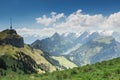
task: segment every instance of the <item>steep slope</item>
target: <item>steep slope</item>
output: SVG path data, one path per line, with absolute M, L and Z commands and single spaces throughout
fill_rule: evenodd
M 23 61 L 23 62 L 27 61 L 28 63 L 32 64 L 32 61 L 34 61 L 33 64 L 36 64 L 35 70 L 39 72 L 50 71 L 54 71 L 55 69 L 55 67 L 50 63 L 42 56 L 44 53 L 42 51 L 33 49 L 29 46 L 28 45 L 24 45 L 24 47 L 22 48 L 18 48 L 11 45 L 7 45 L 3 46 L 0 46 L 0 57 L 7 56 L 9 56 L 14 59 L 13 64 L 12 62 L 10 66 L 16 65 L 16 60 L 18 62 Z M 12 60 L 8 61 L 8 63 L 11 62 L 11 61 Z M 26 65 L 30 65 L 28 64 L 26 63 Z M 21 57 L 21 61 L 20 59 Z M 15 60 L 15 64 L 14 62 Z M 7 66 L 7 63 L 6 64 Z
M 57 69 L 53 66 L 53 64 L 48 61 L 43 55 L 46 55 L 43 51 L 34 49 L 32 48 L 28 45 L 24 44 L 23 38 L 19 35 L 18 35 L 16 31 L 12 29 L 13 30 L 6 29 L 8 30 L 5 30 L 1 32 L 0 33 L 0 42 L 1 40 L 0 49 L 0 69 L 2 69 L 9 72 L 10 71 L 16 72 L 19 73 L 34 73 L 41 72 L 39 73 L 43 72 L 41 73 L 54 71 Z M 53 61 L 55 61 L 54 59 Z

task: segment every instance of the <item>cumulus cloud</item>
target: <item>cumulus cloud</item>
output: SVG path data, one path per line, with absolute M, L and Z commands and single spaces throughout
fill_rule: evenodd
M 84 14 L 83 15 L 82 10 L 80 10 L 76 11 L 76 12 L 71 14 L 67 17 L 66 22 L 72 26 L 76 26 L 87 27 L 91 27 L 95 26 L 99 27 L 101 23 L 102 24 L 104 22 L 105 18 L 103 15 L 99 14 L 94 15 Z
M 103 25 L 104 26 L 108 28 L 115 28 L 120 27 L 120 12 L 112 14 L 106 19 L 106 20 Z
M 60 19 L 66 16 L 64 16 L 64 13 L 57 14 L 56 12 L 51 12 L 51 17 L 47 17 L 46 15 L 41 16 L 43 17 L 36 18 L 37 23 L 42 24 L 46 26 L 50 26 L 49 25 L 54 23 Z
M 42 29 L 27 29 L 29 28 L 18 29 L 19 33 L 26 36 L 30 35 L 28 36 L 42 36 L 40 37 L 46 36 L 50 36 L 54 34 L 54 32 L 57 32 L 61 34 L 66 33 L 70 33 L 72 32 L 77 33 L 81 33 L 79 32 L 87 30 L 91 31 L 104 30 L 115 31 L 119 31 L 120 27 L 120 12 L 119 12 L 112 14 L 108 15 L 110 16 L 105 16 L 101 14 L 93 14 L 95 15 L 85 14 L 81 11 L 83 10 L 76 10 L 78 11 L 74 12 L 69 15 L 64 15 L 64 13 L 58 13 L 58 14 L 55 12 L 51 12 L 50 17 L 49 17 L 46 15 L 44 15 L 41 17 L 36 18 L 36 22 L 40 24 L 43 24 L 44 26 L 44 28 Z M 63 19 L 60 21 L 59 21 L 62 17 Z M 45 27 L 47 26 L 52 26 L 50 27 Z M 108 34 L 111 32 L 106 33 Z

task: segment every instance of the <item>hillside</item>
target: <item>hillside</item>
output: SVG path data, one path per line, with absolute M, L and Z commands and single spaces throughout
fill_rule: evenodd
M 46 71 L 54 71 L 56 70 L 54 66 L 45 59 L 46 58 L 41 55 L 44 54 L 42 51 L 33 49 L 27 45 L 23 45 L 25 46 L 22 48 L 18 48 L 11 45 L 6 45 L 4 46 L 0 46 L 0 61 L 4 62 L 5 63 L 7 67 L 5 68 L 9 69 L 9 66 L 13 66 L 11 67 L 15 66 L 17 68 L 22 70 L 24 72 L 23 68 L 24 69 L 25 68 L 27 67 L 23 65 L 25 64 L 28 65 L 30 64 L 30 66 L 32 69 L 33 70 L 35 70 L 35 72 L 41 72 L 39 73 L 43 72 L 44 73 Z M 27 71 L 29 72 L 25 72 L 25 73 L 29 73 L 30 70 L 30 74 L 31 73 L 35 73 L 31 71 L 31 69 L 29 70 Z M 20 65 L 19 64 L 21 64 L 25 67 L 22 67 L 22 69 L 20 68 L 22 66 Z M 3 68 L 2 65 L 0 68 Z M 20 66 L 17 66 L 17 62 L 18 64 L 18 65 Z M 22 61 L 23 63 L 20 62 Z
M 0 80 L 13 80 L 11 79 L 18 80 L 22 80 L 20 79 L 25 80 L 54 80 L 52 79 L 57 80 L 120 80 L 120 63 L 119 65 L 120 61 L 120 58 L 117 58 L 112 60 L 106 61 L 104 61 L 100 63 L 99 62 L 95 64 L 83 66 L 84 67 L 79 67 L 71 69 L 60 71 L 53 72 L 51 73 L 40 74 L 24 75 L 20 75 L 19 73 L 19 75 L 14 73 L 9 75 L 0 77 Z
M 18 35 L 16 31 L 12 29 L 11 30 L 7 29 L 1 32 L 0 33 L 0 68 L 1 72 L 0 73 L 1 75 L 3 71 L 5 75 L 6 73 L 7 75 L 7 71 L 9 75 L 9 72 L 15 72 L 20 74 L 25 73 L 25 74 L 36 73 L 42 73 L 54 71 L 56 70 L 55 66 L 48 61 L 43 55 L 45 55 L 45 53 L 43 51 L 34 49 L 29 46 L 30 45 L 24 44 L 23 36 L 22 38 L 20 35 Z M 54 59 L 53 61 L 55 61 Z

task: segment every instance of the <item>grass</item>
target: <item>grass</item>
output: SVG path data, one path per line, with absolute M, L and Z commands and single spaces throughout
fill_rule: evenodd
M 120 80 L 120 58 L 117 58 L 112 60 L 106 61 L 104 61 L 100 63 L 100 62 L 95 64 L 83 66 L 84 67 L 78 67 L 71 69 L 60 71 L 56 71 L 51 73 L 39 74 L 24 75 L 16 74 L 15 73 L 9 74 L 6 76 L 4 76 L 0 77 L 0 80 L 14 80 L 12 79 L 17 80 Z
M 25 44 L 23 48 L 18 48 L 14 47 L 11 45 L 4 45 L 0 46 L 0 56 L 4 55 L 8 55 L 11 56 L 16 59 L 16 55 L 15 57 L 16 52 L 23 52 L 27 55 L 28 55 L 38 64 L 44 64 L 49 66 L 50 68 L 50 72 L 55 71 L 56 70 L 54 66 L 50 63 L 42 56 L 40 55 L 45 54 L 40 50 L 32 49 L 32 48 Z M 44 71 L 43 71 L 39 69 L 38 68 L 39 73 L 44 73 Z

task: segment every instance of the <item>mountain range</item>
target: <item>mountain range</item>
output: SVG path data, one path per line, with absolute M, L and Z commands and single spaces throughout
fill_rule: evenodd
M 81 66 L 88 64 L 93 64 L 97 62 L 102 62 L 100 61 L 109 60 L 118 57 L 120 57 L 120 49 L 119 51 L 120 45 L 119 34 L 118 32 L 114 32 L 110 35 L 107 35 L 106 32 L 91 32 L 87 31 L 83 32 L 80 33 L 79 36 L 74 33 L 65 34 L 59 35 L 61 34 L 56 33 L 52 36 L 44 39 L 42 40 L 37 40 L 30 45 L 24 43 L 24 38 L 18 34 L 17 34 L 16 30 L 12 29 L 7 29 L 1 32 L 0 33 L 0 75 L 2 75 L 8 73 L 17 72 L 18 74 L 22 74 L 41 73 L 50 72 L 58 70 L 62 70 L 71 68 Z
M 48 38 L 41 40 L 37 40 L 31 44 L 32 47 L 38 49 L 40 49 L 44 51 L 49 53 L 52 56 L 58 56 L 56 57 L 62 56 L 68 60 L 74 63 L 78 66 L 80 66 L 88 64 L 92 64 L 98 62 L 102 62 L 100 61 L 112 59 L 120 56 L 120 49 L 119 51 L 120 45 L 120 34 L 119 32 L 101 31 L 90 32 L 88 31 L 83 31 L 85 32 L 81 32 L 79 36 L 75 36 L 77 35 L 74 33 L 59 35 L 61 34 L 56 33 L 52 36 Z

